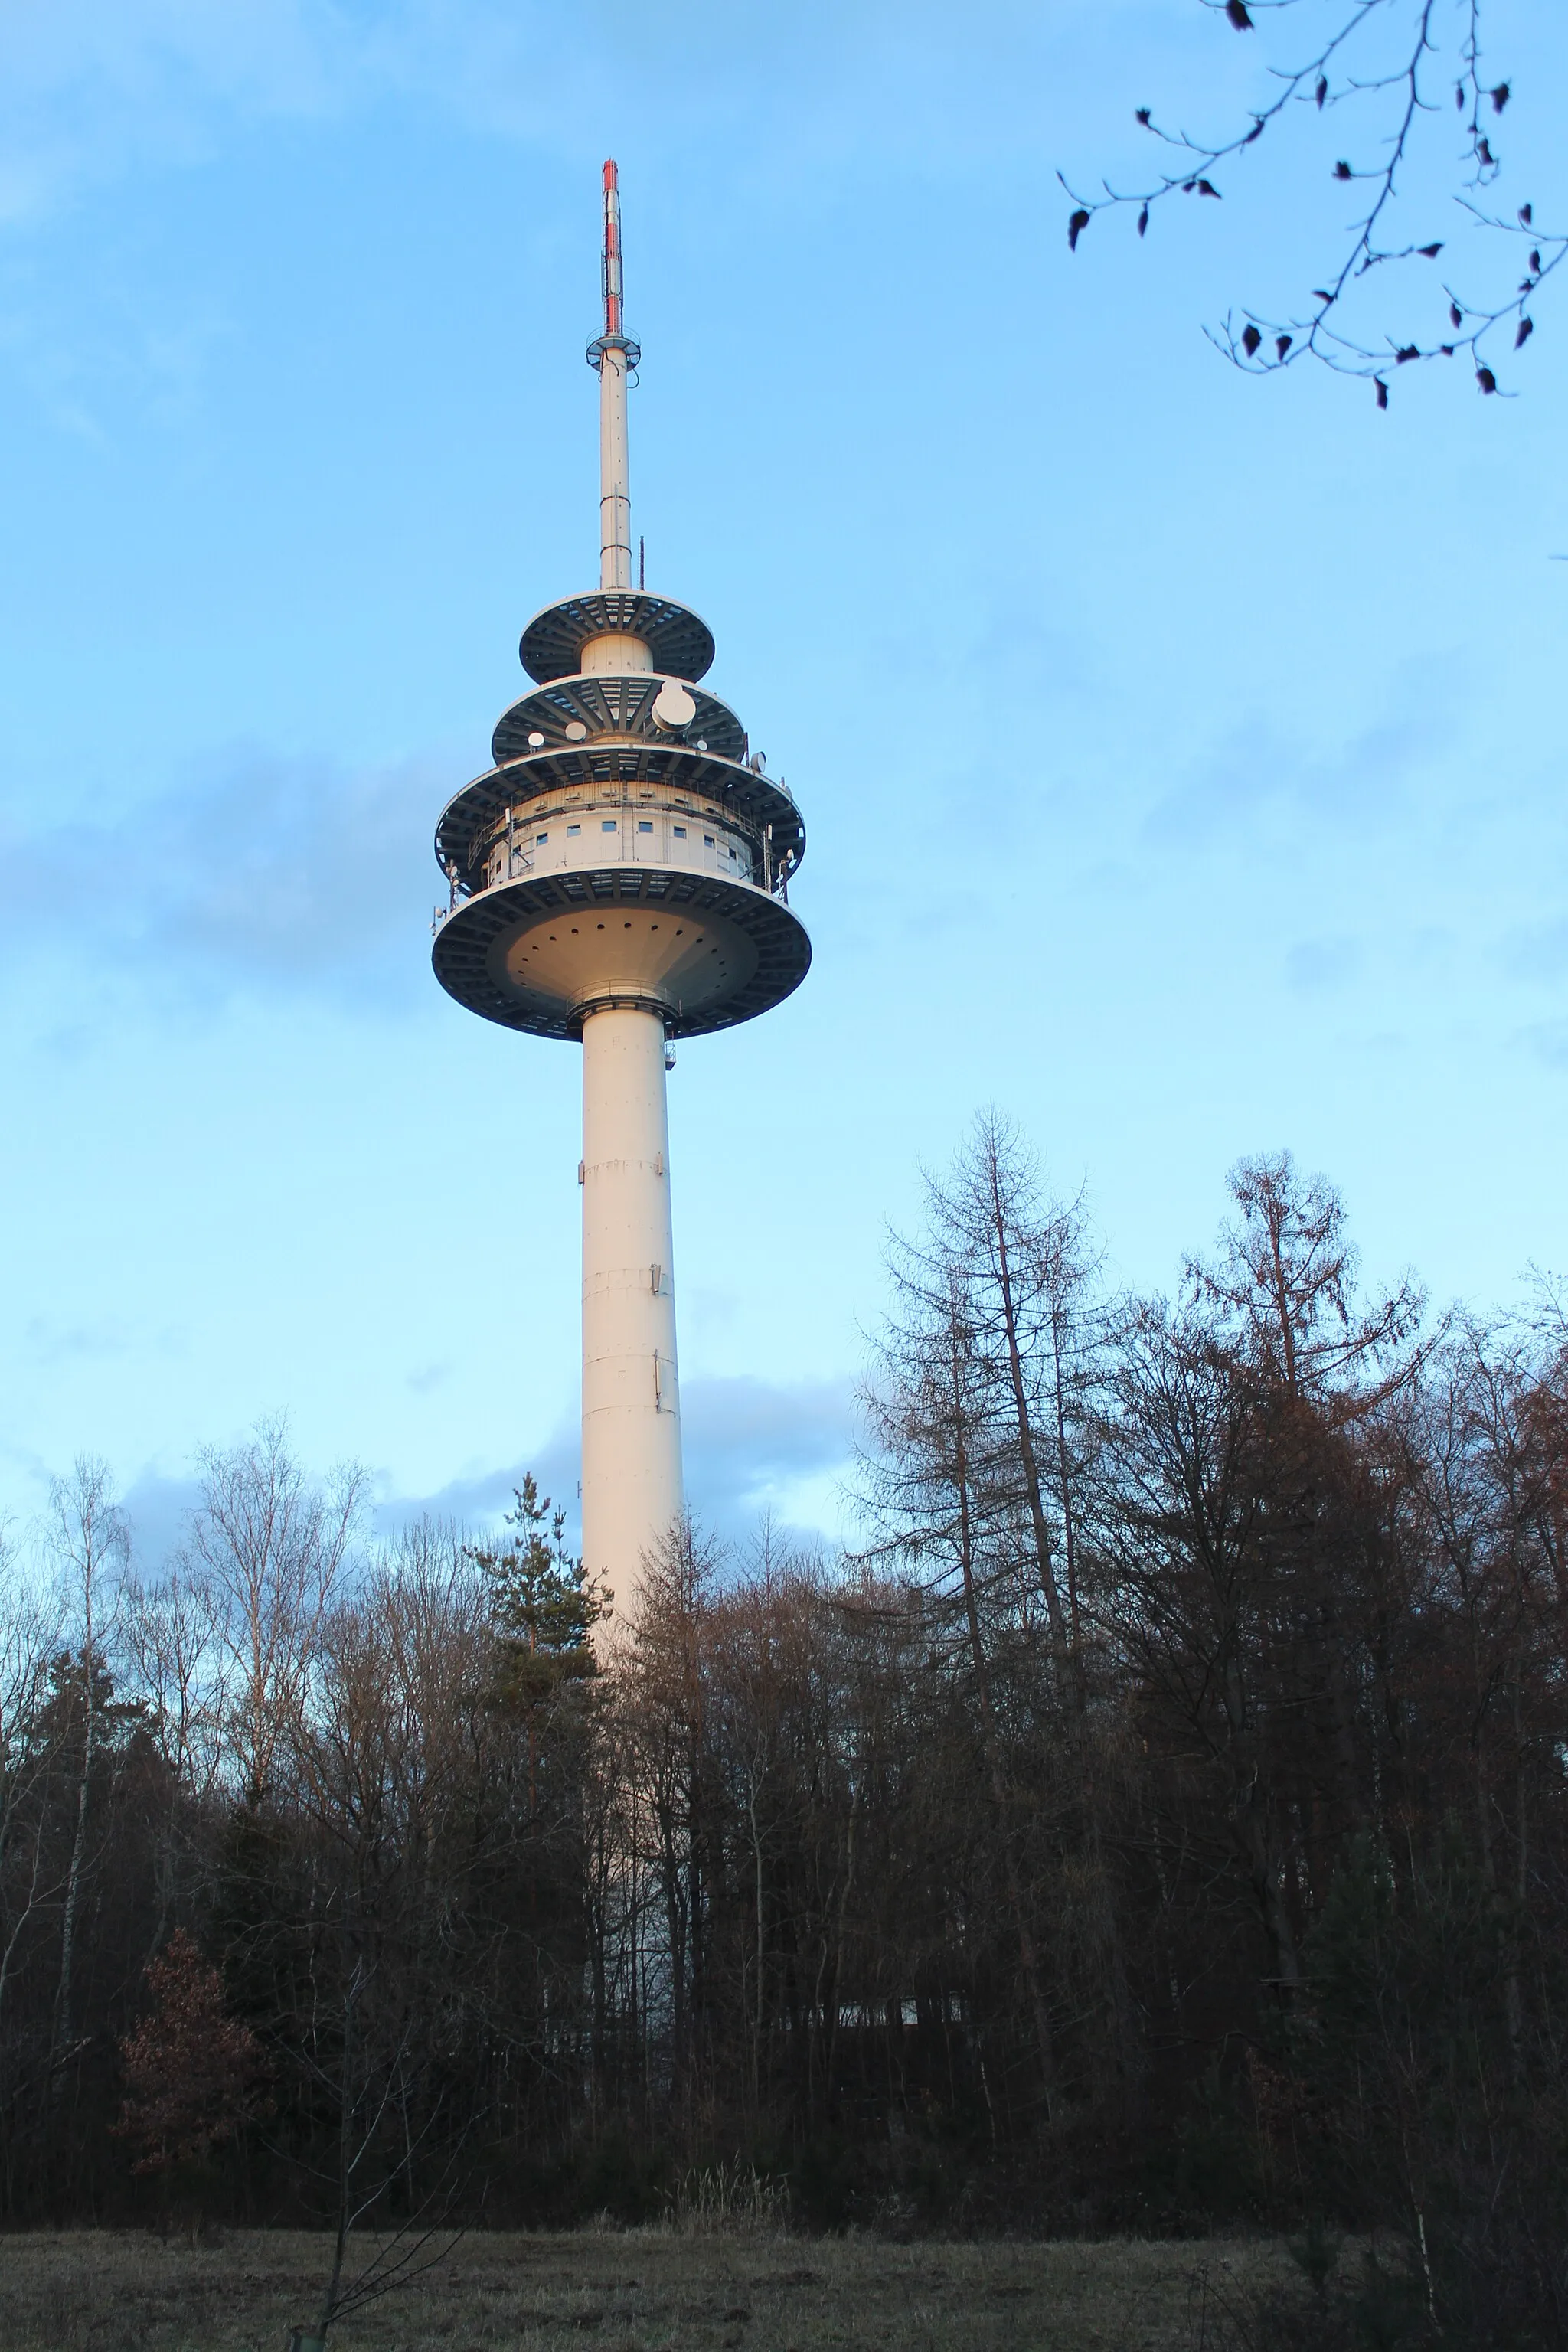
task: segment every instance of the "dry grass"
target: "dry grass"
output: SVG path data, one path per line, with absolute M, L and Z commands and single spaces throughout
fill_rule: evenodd
M 1197 2352 L 1203 2272 L 1258 2279 L 1279 2259 L 1267 2247 L 1215 2242 L 882 2242 L 869 2239 L 807 2240 L 768 2233 L 721 2235 L 640 2231 L 566 2235 L 473 2234 L 437 2270 L 332 2331 L 333 2352 L 459 2352 L 505 2347 L 522 2352 L 818 2352 L 818 2347 L 855 2347 L 859 2352 Z M 328 2257 L 325 2241 L 301 2232 L 235 2232 L 205 2247 L 129 2233 L 79 2231 L 0 2237 L 0 2344 L 5 2352 L 284 2352 L 289 2326 L 314 2316 Z

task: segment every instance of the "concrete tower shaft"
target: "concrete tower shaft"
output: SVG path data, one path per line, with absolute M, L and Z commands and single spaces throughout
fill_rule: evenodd
M 605 1006 L 584 1023 L 582 1487 L 584 1561 L 623 1589 L 626 1570 L 678 1519 L 683 1498 L 663 1022 L 657 1012 L 632 1006 Z
M 713 636 L 690 608 L 633 585 L 626 392 L 641 353 L 624 330 L 618 180 L 613 162 L 604 172 L 603 329 L 586 352 L 600 379 L 600 585 L 545 607 L 525 628 L 519 651 L 533 684 L 503 715 L 493 734 L 493 767 L 457 793 L 440 817 L 435 844 L 447 894 L 433 922 L 436 975 L 457 1002 L 500 1025 L 583 1045 L 583 1535 L 584 1568 L 610 1587 L 622 1620 L 634 1612 L 641 1566 L 682 1511 L 682 1475 L 666 1079 L 668 1042 L 744 1022 L 788 996 L 809 968 L 810 946 L 787 891 L 805 853 L 805 825 L 784 782 L 767 774 L 732 709 L 699 684 L 713 660 Z

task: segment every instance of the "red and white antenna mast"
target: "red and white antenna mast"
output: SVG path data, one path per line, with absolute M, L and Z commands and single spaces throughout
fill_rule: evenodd
M 604 237 L 602 272 L 605 336 L 618 336 L 623 333 L 623 287 L 617 165 L 612 159 L 604 164 Z
M 601 380 L 601 589 L 629 589 L 633 586 L 626 416 L 627 377 L 641 359 L 639 347 L 625 336 L 623 319 L 623 280 L 617 166 L 612 159 L 604 163 L 604 233 L 602 271 L 605 331 L 589 345 L 587 356 Z

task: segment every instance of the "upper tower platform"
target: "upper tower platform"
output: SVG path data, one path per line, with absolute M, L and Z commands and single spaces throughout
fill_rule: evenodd
M 714 658 L 715 642 L 705 623 L 688 608 L 641 590 L 602 589 L 547 605 L 525 626 L 520 645 L 520 659 L 526 672 L 541 685 L 582 670 L 584 650 L 619 637 L 647 649 L 649 667 L 693 683 L 705 676 Z
M 698 1034 L 752 1018 L 794 992 L 810 966 L 810 941 L 786 895 L 805 852 L 805 829 L 792 794 L 767 772 L 730 707 L 699 686 L 715 657 L 712 633 L 691 609 L 633 583 L 626 415 L 626 380 L 641 353 L 623 331 L 618 194 L 614 164 L 605 166 L 604 331 L 587 349 L 601 383 L 601 584 L 541 610 L 523 629 L 519 656 L 536 686 L 502 713 L 492 740 L 493 766 L 460 791 L 443 812 L 435 838 L 448 902 L 437 915 L 433 961 L 438 980 L 460 1003 L 493 1021 L 542 1036 L 576 1037 L 588 1013 L 606 1006 L 640 1006 L 658 1013 L 668 1036 Z

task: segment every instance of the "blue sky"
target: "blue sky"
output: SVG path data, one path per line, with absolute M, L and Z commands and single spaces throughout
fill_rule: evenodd
M 1136 103 L 1206 122 L 1257 94 L 1260 55 L 1184 0 L 931 5 L 310 5 L 308 0 L 0 0 L 0 1041 L 6 1244 L 0 1297 L 0 1508 L 25 1521 L 75 1452 L 109 1457 L 153 1555 L 177 1524 L 195 1451 L 282 1410 L 307 1461 L 367 1464 L 384 1509 L 489 1510 L 528 1463 L 570 1492 L 576 1404 L 578 1057 L 463 1015 L 429 977 L 432 824 L 517 688 L 521 622 L 595 574 L 596 184 L 605 154 L 622 164 L 628 321 L 646 354 L 632 409 L 634 527 L 647 536 L 649 582 L 694 604 L 720 640 L 713 678 L 802 802 L 809 850 L 795 897 L 816 942 L 807 985 L 763 1023 L 683 1048 L 670 1088 L 682 1362 L 693 1500 L 730 1529 L 764 1509 L 833 1532 L 863 1330 L 879 1311 L 881 1239 L 987 1101 L 1016 1116 L 1060 1185 L 1087 1194 L 1119 1277 L 1161 1286 L 1215 1226 L 1237 1155 L 1285 1145 L 1341 1184 L 1373 1276 L 1415 1266 L 1437 1297 L 1507 1303 L 1528 1264 L 1568 1265 L 1568 907 L 1562 690 L 1568 515 L 1562 459 L 1568 310 L 1542 297 L 1518 399 L 1482 401 L 1454 374 L 1400 373 L 1392 410 L 1310 370 L 1248 384 L 1210 351 L 1202 321 L 1314 282 L 1336 203 L 1317 146 L 1258 150 L 1220 205 L 1178 207 L 1138 240 L 1106 219 L 1069 258 L 1055 173 L 1134 167 Z M 1568 215 L 1560 136 L 1568 26 L 1545 0 L 1497 6 L 1494 56 L 1514 81 L 1501 197 Z

